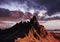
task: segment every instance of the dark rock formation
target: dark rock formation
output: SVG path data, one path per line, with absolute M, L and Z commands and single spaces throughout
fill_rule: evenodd
M 47 33 L 47 32 L 44 27 L 43 25 L 39 25 L 39 24 L 35 16 L 33 16 L 33 18 L 29 21 L 31 22 L 27 21 L 29 22 L 25 22 L 21 23 L 23 22 L 18 23 L 12 27 L 8 29 L 4 30 L 0 30 L 0 41 L 3 42 L 14 42 L 14 38 L 15 39 L 19 37 L 21 38 L 25 37 L 25 34 L 28 35 L 30 29 L 31 30 L 32 29 L 33 31 L 32 26 L 34 28 L 41 37 L 46 37 Z M 35 32 L 34 34 L 35 38 L 37 36 Z

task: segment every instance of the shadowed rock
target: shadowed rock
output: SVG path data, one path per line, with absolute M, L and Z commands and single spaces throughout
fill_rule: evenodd
M 45 29 L 43 25 L 39 25 L 38 21 L 34 15 L 33 18 L 30 20 L 30 22 L 28 21 L 28 22 L 24 22 L 22 23 L 21 21 L 20 23 L 17 23 L 14 26 L 8 29 L 5 30 L 0 30 L 0 33 L 1 35 L 0 35 L 0 41 L 2 41 L 2 42 L 14 42 L 14 39 L 18 38 L 19 36 L 21 38 L 25 37 L 25 35 L 28 35 L 30 29 L 31 30 L 32 29 L 32 31 L 34 31 L 34 28 L 37 31 L 38 35 L 40 35 L 41 37 L 46 37 L 47 34 L 47 31 Z M 36 34 L 35 32 L 33 32 L 34 33 L 35 39 L 37 35 Z M 33 28 L 33 29 L 32 28 Z

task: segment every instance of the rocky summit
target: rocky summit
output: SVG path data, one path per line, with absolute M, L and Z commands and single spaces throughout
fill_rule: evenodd
M 32 16 L 34 17 L 29 20 L 31 21 L 23 22 L 22 21 L 19 23 L 17 23 L 12 27 L 8 29 L 2 30 L 0 30 L 0 42 L 58 42 L 60 41 L 55 38 L 54 37 L 51 33 L 46 30 L 44 26 L 39 24 L 37 18 L 36 20 L 36 16 Z

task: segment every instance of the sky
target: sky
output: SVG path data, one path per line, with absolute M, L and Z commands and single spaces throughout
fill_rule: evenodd
M 31 18 L 31 16 L 36 15 L 37 16 L 39 21 L 41 20 L 45 20 L 43 21 L 48 20 L 60 20 L 60 0 L 0 0 L 0 22 L 4 21 L 10 21 L 8 22 L 7 23 L 8 25 L 9 22 L 13 21 L 11 22 L 14 23 L 13 25 L 17 22 L 21 20 L 25 20 L 28 16 L 29 19 L 29 15 Z M 2 23 L 1 24 L 5 25 L 3 24 L 7 24 L 5 22 L 4 22 Z M 7 27 L 6 25 L 5 27 Z

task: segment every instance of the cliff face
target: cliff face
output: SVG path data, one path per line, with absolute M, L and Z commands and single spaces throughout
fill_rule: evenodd
M 60 42 L 58 40 L 54 38 L 52 34 L 46 30 L 44 26 L 39 24 L 38 21 L 34 15 L 32 19 L 31 18 L 29 23 L 29 21 L 25 22 L 21 23 L 23 22 L 18 23 L 12 27 L 8 29 L 4 30 L 0 30 L 0 35 L 1 33 L 0 37 L 0 41 L 5 42 Z

